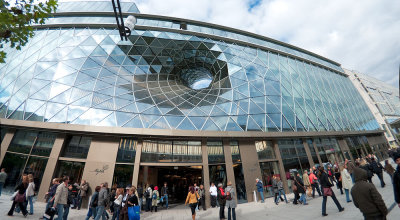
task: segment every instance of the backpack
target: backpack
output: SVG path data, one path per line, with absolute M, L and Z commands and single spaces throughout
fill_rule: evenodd
M 156 200 L 157 198 L 157 194 L 153 192 L 152 199 Z
M 227 191 L 226 194 L 226 200 L 232 200 L 232 199 L 230 191 Z
M 148 190 L 147 189 L 144 193 L 144 197 L 147 198 L 149 198 L 150 194 Z

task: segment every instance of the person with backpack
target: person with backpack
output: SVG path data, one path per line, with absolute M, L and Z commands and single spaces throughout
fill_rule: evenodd
M 236 216 L 235 209 L 237 207 L 236 200 L 236 194 L 235 190 L 232 186 L 232 182 L 230 181 L 228 181 L 227 186 L 225 189 L 226 199 L 226 206 L 228 209 L 228 220 L 236 220 Z
M 152 194 L 152 203 L 151 212 L 153 211 L 153 207 L 156 213 L 157 211 L 158 204 L 157 204 L 159 197 L 158 186 L 155 186 L 153 191 Z
M 223 188 L 223 184 L 221 183 L 218 184 L 218 189 L 217 194 L 218 192 L 217 198 L 220 208 L 219 214 L 219 218 L 222 220 L 222 219 L 226 219 L 225 217 L 224 210 L 226 202 L 226 196 Z
M 161 207 L 165 201 L 166 209 L 168 209 L 168 196 L 169 194 L 168 189 L 167 182 L 164 182 L 164 186 L 161 189 Z
M 96 213 L 96 209 L 98 205 L 98 195 L 101 188 L 101 186 L 96 186 L 95 189 L 95 191 L 90 200 L 88 212 L 85 220 L 89 220 L 91 216 L 96 217 L 97 211 Z
M 109 201 L 108 200 L 109 196 L 108 195 L 108 184 L 109 183 L 105 182 L 101 185 L 101 188 L 98 197 L 98 205 L 96 209 L 96 213 L 97 212 L 95 220 L 99 220 L 102 217 L 103 220 L 107 219 L 106 218 L 106 212 L 105 208 L 107 207 Z
M 384 167 L 380 164 L 382 163 L 377 162 L 374 157 L 371 157 L 371 166 L 373 170 L 373 172 L 377 175 L 380 180 L 381 185 L 382 189 L 386 185 L 383 179 L 383 171 Z
M 146 212 L 147 212 L 151 210 L 152 202 L 152 185 L 149 185 L 144 194 L 144 196 L 146 200 L 146 210 L 145 208 Z
M 199 196 L 197 192 L 195 190 L 193 186 L 191 186 L 190 185 L 189 190 L 185 203 L 185 205 L 189 204 L 189 206 L 191 209 L 192 216 L 192 220 L 195 220 L 196 213 L 195 210 L 196 209 Z

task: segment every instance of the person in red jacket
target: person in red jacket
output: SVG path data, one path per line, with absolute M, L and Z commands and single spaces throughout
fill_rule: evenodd
M 315 191 L 316 189 L 320 197 L 322 195 L 320 189 L 318 182 L 318 179 L 315 174 L 314 174 L 312 169 L 310 167 L 310 171 L 309 180 L 313 191 L 312 194 L 313 199 L 315 196 Z

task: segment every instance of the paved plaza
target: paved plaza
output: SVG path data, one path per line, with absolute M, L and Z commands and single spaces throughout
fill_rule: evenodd
M 239 204 L 236 210 L 237 220 L 269 219 L 291 220 L 294 219 L 298 220 L 303 219 L 332 219 L 349 220 L 364 219 L 359 210 L 355 207 L 353 203 L 345 203 L 345 195 L 340 195 L 340 191 L 335 187 L 333 187 L 335 193 L 339 201 L 345 209 L 343 213 L 339 213 L 332 199 L 328 198 L 327 207 L 328 216 L 323 218 L 321 214 L 322 197 L 318 197 L 308 200 L 309 204 L 308 206 L 280 203 L 276 206 L 271 198 L 267 199 L 265 203 L 253 203 Z M 173 206 L 169 210 L 161 209 L 156 213 L 144 212 L 140 219 L 153 220 L 151 219 L 172 220 L 182 220 L 191 219 L 191 215 L 190 208 L 183 205 Z M 394 203 L 393 190 L 390 178 L 385 172 L 384 177 L 387 186 L 381 189 L 378 177 L 373 176 L 373 182 L 383 197 L 388 208 L 393 207 Z M 0 209 L 1 215 L 0 219 L 24 219 L 21 214 L 15 213 L 14 217 L 5 216 L 11 206 L 10 195 L 2 195 L 0 198 Z M 198 211 L 196 218 L 200 220 L 218 219 L 218 208 L 211 208 L 204 211 Z M 35 215 L 26 217 L 28 219 L 39 219 L 43 213 L 45 203 L 39 202 L 34 203 L 35 211 Z M 74 220 L 84 220 L 87 212 L 86 209 L 80 211 L 72 209 L 69 214 L 69 219 Z M 391 220 L 400 219 L 400 208 L 396 205 L 389 214 L 387 219 Z M 293 198 L 293 193 L 287 196 L 291 201 Z

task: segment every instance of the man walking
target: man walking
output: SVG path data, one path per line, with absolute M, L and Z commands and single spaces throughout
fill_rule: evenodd
M 256 180 L 256 184 L 257 190 L 259 192 L 261 199 L 261 201 L 262 203 L 266 202 L 264 200 L 264 195 L 263 191 L 264 191 L 263 187 L 263 183 L 262 182 L 258 177 Z
M 367 182 L 368 177 L 367 171 L 360 168 L 354 168 L 353 172 L 355 180 L 355 184 L 351 190 L 352 195 L 354 204 L 363 213 L 365 220 L 372 219 L 386 219 L 386 215 L 388 214 L 388 211 L 384 201 L 374 185 L 374 184 Z
M 107 219 L 106 218 L 105 216 L 106 214 L 105 208 L 107 205 L 109 196 L 108 193 L 108 184 L 107 182 L 103 182 L 105 183 L 101 184 L 101 188 L 98 197 L 98 205 L 96 209 L 96 215 L 95 220 L 99 220 L 101 216 L 103 220 Z
M 394 193 L 395 201 L 398 205 L 399 209 L 400 207 L 400 152 L 395 152 L 393 155 L 393 159 L 397 165 L 397 168 L 394 174 L 393 175 L 393 183 Z
M 377 175 L 380 180 L 381 185 L 382 189 L 386 185 L 383 179 L 383 169 L 384 169 L 382 165 L 378 162 L 376 161 L 374 157 L 371 157 L 371 165 L 374 173 L 377 174 Z
M 62 183 L 60 183 L 57 187 L 54 199 L 54 203 L 53 207 L 57 209 L 58 216 L 56 220 L 63 220 L 64 211 L 64 207 L 67 205 L 68 197 L 68 188 L 69 178 L 68 176 L 64 176 L 62 179 Z
M 214 183 L 211 183 L 211 185 L 209 191 L 211 195 L 211 204 L 212 208 L 215 208 L 216 207 L 217 195 L 217 188 Z
M 167 210 L 168 208 L 168 189 L 167 182 L 164 182 L 164 186 L 161 189 L 161 206 L 163 206 L 163 202 L 165 202 L 166 208 Z
M 0 197 L 1 195 L 2 189 L 5 183 L 7 177 L 7 173 L 5 172 L 5 168 L 2 168 L 0 174 Z
M 320 189 L 318 182 L 318 179 L 314 173 L 312 169 L 310 169 L 309 181 L 311 185 L 312 189 L 312 197 L 315 198 L 315 191 L 316 189 L 320 197 L 322 195 Z M 312 168 L 315 169 L 315 167 Z

